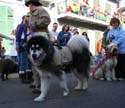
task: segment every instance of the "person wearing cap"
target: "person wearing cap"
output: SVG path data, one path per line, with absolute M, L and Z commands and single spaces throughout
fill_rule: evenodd
M 42 7 L 42 4 L 40 0 L 25 0 L 25 4 L 28 8 L 29 7 L 30 12 L 29 12 L 31 16 L 30 18 L 31 26 L 32 24 L 32 29 L 34 33 L 34 35 L 42 35 L 46 37 L 47 39 L 51 40 L 51 38 L 48 31 L 48 25 L 50 24 L 51 20 L 50 16 L 46 10 Z
M 49 23 L 50 25 L 51 20 L 50 16 L 46 10 L 42 7 L 42 2 L 39 0 L 25 0 L 25 5 L 29 8 L 29 12 L 28 14 L 30 15 L 30 19 L 31 27 L 33 32 L 33 36 L 39 35 L 43 36 L 49 40 L 52 41 L 52 37 L 49 33 L 48 28 Z M 32 67 L 33 71 L 34 80 L 33 85 L 32 85 L 29 87 L 34 87 L 35 85 L 35 90 L 34 88 L 33 93 L 40 93 L 39 87 L 40 83 L 40 80 L 39 75 L 34 69 L 34 67 Z

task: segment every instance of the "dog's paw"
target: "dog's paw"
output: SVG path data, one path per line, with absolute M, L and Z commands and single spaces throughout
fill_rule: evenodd
M 105 79 L 104 78 L 100 78 L 99 80 L 104 81 Z
M 123 78 L 119 78 L 116 80 L 120 81 L 125 80 Z
M 112 80 L 116 81 L 118 79 L 116 78 L 112 78 Z
M 74 90 L 82 90 L 83 88 L 83 84 L 82 83 L 78 83 L 76 87 L 75 86 Z
M 81 87 L 79 86 L 77 86 L 73 89 L 76 90 L 82 90 L 83 89 L 81 85 Z
M 41 96 L 37 97 L 33 100 L 36 102 L 41 102 L 45 100 L 45 98 L 43 97 L 39 97 Z
M 63 96 L 68 96 L 69 92 L 69 90 L 68 90 L 64 92 L 63 91 Z
M 106 78 L 107 81 L 112 81 L 112 79 L 110 78 Z

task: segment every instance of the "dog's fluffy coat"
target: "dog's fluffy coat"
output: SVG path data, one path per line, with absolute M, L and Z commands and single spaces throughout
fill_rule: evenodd
M 6 58 L 8 59 L 1 59 L 0 62 L 0 69 L 1 77 L 3 81 L 7 79 L 8 79 L 8 74 L 13 73 L 17 72 L 16 73 L 19 71 L 19 67 L 18 64 L 10 59 Z M 6 76 L 5 77 L 5 75 L 6 75 Z
M 108 81 L 116 80 L 115 73 L 115 68 L 117 64 L 117 55 L 116 57 L 118 49 L 116 44 L 109 44 L 107 48 L 108 50 L 108 54 L 109 52 L 110 57 L 105 60 L 104 61 L 95 71 L 93 75 L 95 79 L 103 80 L 106 79 Z M 103 57 L 104 59 L 106 58 L 104 57 Z
M 73 36 L 69 41 L 66 47 L 62 47 L 60 50 L 57 46 L 53 46 L 49 40 L 48 40 L 43 36 L 36 35 L 36 36 L 30 38 L 27 44 L 27 47 L 28 55 L 36 71 L 39 73 L 41 81 L 41 94 L 36 99 L 35 97 L 35 101 L 42 101 L 45 99 L 49 86 L 50 77 L 53 75 L 56 75 L 60 81 L 60 86 L 64 89 L 63 96 L 67 96 L 69 94 L 69 90 L 67 86 L 65 75 L 65 73 L 64 71 L 66 68 L 73 72 L 76 77 L 78 81 L 78 85 L 74 88 L 77 89 L 81 89 L 86 90 L 88 87 L 88 74 L 90 62 L 90 58 L 89 45 L 87 40 L 82 36 Z

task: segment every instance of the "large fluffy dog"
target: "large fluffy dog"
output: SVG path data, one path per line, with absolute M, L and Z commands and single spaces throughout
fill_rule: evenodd
M 115 68 L 117 64 L 117 52 L 118 50 L 117 45 L 113 44 L 109 44 L 107 50 L 108 50 L 107 53 L 108 51 L 106 59 L 104 56 L 96 68 L 94 73 L 93 74 L 94 78 L 97 79 L 104 80 L 105 79 L 109 81 L 116 80 L 115 73 Z
M 54 46 L 53 46 L 49 40 L 48 40 L 43 36 L 36 35 L 36 36 L 30 38 L 27 44 L 27 48 L 29 57 L 36 71 L 39 73 L 41 81 L 41 94 L 33 101 L 42 101 L 45 99 L 49 86 L 50 77 L 53 75 L 56 75 L 60 81 L 60 84 L 64 91 L 63 94 L 63 96 L 67 96 L 69 94 L 69 90 L 67 86 L 65 75 L 65 69 L 69 69 L 69 71 L 72 71 L 76 77 L 78 81 L 78 85 L 74 88 L 76 89 L 80 89 L 85 90 L 88 88 L 88 73 L 90 62 L 90 55 L 88 41 L 82 36 L 73 36 L 69 41 L 66 47 L 58 48 L 60 47 Z

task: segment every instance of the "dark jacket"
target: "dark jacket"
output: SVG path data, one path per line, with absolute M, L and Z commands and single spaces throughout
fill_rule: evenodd
M 16 36 L 16 48 L 20 49 L 19 50 L 19 52 L 25 51 L 25 49 L 27 38 L 27 25 L 25 24 L 21 24 L 23 23 L 19 24 L 17 27 Z M 24 37 L 22 39 L 22 33 Z
M 57 41 L 58 40 L 60 45 L 62 46 L 66 46 L 69 39 L 70 39 L 71 35 L 71 33 L 69 32 L 60 31 L 57 37 Z
M 107 28 L 104 32 L 103 34 L 102 43 L 102 48 L 106 49 L 104 48 L 106 48 L 108 44 L 107 39 L 107 35 L 110 29 Z
M 24 38 L 26 41 L 27 35 L 27 25 L 25 24 L 21 24 L 23 23 L 19 24 L 17 27 L 16 36 L 16 42 L 20 43 L 21 39 L 22 33 L 24 33 Z

